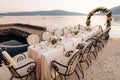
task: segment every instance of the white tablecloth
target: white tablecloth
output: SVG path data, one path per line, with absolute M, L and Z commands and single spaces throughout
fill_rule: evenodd
M 37 70 L 36 68 L 37 72 L 36 70 L 37 74 L 37 79 L 40 80 L 50 80 L 51 76 L 53 75 L 53 71 L 50 65 L 51 65 L 51 61 L 62 55 L 64 55 L 64 47 L 59 45 L 58 45 L 56 46 L 51 46 L 47 48 L 43 49 L 43 47 L 41 50 L 41 46 L 37 47 L 39 46 L 35 47 L 31 46 L 28 48 L 28 52 L 31 53 L 28 55 L 32 57 L 31 58 L 35 59 L 37 63 Z

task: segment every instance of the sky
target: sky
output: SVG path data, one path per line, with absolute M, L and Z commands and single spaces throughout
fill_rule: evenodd
M 49 10 L 64 10 L 74 12 L 88 13 L 89 12 L 93 9 L 97 7 L 105 7 L 109 9 L 110 8 L 120 5 L 120 0 L 0 0 L 0 13 L 9 12 L 30 11 L 41 11 L 46 10 L 44 11 Z

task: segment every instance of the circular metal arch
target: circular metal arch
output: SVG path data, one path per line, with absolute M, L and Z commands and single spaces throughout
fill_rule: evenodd
M 91 20 L 90 20 L 92 15 L 96 14 L 94 13 L 101 11 L 99 12 L 105 13 L 107 17 L 106 24 L 106 28 L 110 27 L 111 25 L 112 16 L 111 18 L 112 14 L 112 12 L 108 9 L 104 7 L 99 7 L 95 9 L 94 9 L 88 14 L 86 22 L 86 26 L 90 26 L 90 24 Z

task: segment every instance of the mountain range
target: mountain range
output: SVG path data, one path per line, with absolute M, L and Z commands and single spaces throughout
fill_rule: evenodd
M 61 10 L 52 10 L 50 11 L 39 11 L 25 12 L 12 12 L 4 13 L 0 13 L 0 15 L 9 16 L 30 16 L 39 15 L 43 15 L 56 16 L 64 16 L 65 14 L 65 16 L 69 15 L 67 16 L 72 15 L 77 15 L 75 16 L 79 15 L 77 16 L 82 15 L 86 15 L 82 13 L 72 12 Z
M 120 15 L 120 6 L 117 6 L 110 9 L 112 11 L 112 15 Z
M 62 10 L 52 10 L 50 11 L 38 11 L 24 12 L 10 12 L 4 13 L 0 13 L 0 15 L 7 16 L 34 16 L 38 15 L 47 16 L 71 16 L 69 15 L 74 16 L 87 15 L 83 13 L 73 12 Z M 110 9 L 112 11 L 112 15 L 120 15 L 120 6 L 117 6 Z

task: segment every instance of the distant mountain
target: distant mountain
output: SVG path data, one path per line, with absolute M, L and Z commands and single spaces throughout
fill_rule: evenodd
M 72 12 L 61 10 L 52 10 L 50 11 L 40 11 L 26 12 L 12 12 L 4 13 L 0 13 L 0 15 L 9 16 L 28 16 L 41 15 L 55 16 L 62 16 L 66 15 L 64 16 L 71 15 L 86 15 L 82 13 Z
M 120 15 L 120 6 L 117 6 L 110 9 L 112 11 L 112 15 Z

